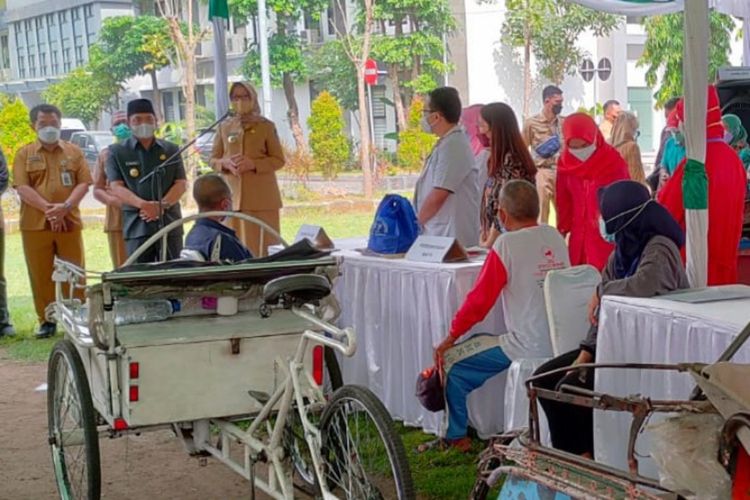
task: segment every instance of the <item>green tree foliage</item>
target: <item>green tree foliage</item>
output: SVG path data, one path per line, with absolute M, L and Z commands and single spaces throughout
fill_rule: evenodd
M 452 32 L 456 28 L 456 23 L 447 0 L 383 0 L 375 3 L 374 12 L 374 21 L 379 30 L 379 35 L 373 37 L 372 57 L 386 64 L 395 95 L 395 102 L 404 126 L 403 109 L 409 105 L 412 95 L 426 93 L 437 87 L 444 73 L 450 69 L 443 61 L 444 51 L 443 36 Z M 387 33 L 389 26 L 393 26 L 393 36 Z
M 294 84 L 303 81 L 307 78 L 307 66 L 305 62 L 304 51 L 307 45 L 298 37 L 297 26 L 304 14 L 308 14 L 313 22 L 319 21 L 321 12 L 329 6 L 329 0 L 269 0 L 267 4 L 268 12 L 276 17 L 276 31 L 269 39 L 269 56 L 273 85 L 283 88 L 288 107 L 287 114 L 297 149 L 306 149 L 305 139 L 299 120 L 299 112 L 295 94 Z M 261 79 L 259 46 L 254 44 L 249 47 L 243 66 L 243 75 L 258 85 Z M 229 0 L 231 13 L 240 19 L 258 16 L 257 0 Z
M 649 86 L 653 88 L 660 84 L 655 95 L 657 106 L 661 107 L 670 97 L 683 95 L 683 83 L 684 19 L 682 13 L 650 17 L 645 22 L 647 37 L 642 56 L 637 65 L 647 67 L 645 78 Z M 710 15 L 709 65 L 709 81 L 713 81 L 713 76 L 720 67 L 728 65 L 732 33 L 735 27 L 733 19 L 729 16 L 712 11 Z
M 88 67 L 80 67 L 75 69 L 58 82 L 48 87 L 42 94 L 44 100 L 59 107 L 65 117 L 78 118 L 88 124 L 96 123 L 102 111 L 110 107 L 120 88 L 120 84 L 108 76 L 91 72 Z
M 30 124 L 29 110 L 20 99 L 0 94 L 0 144 L 7 160 L 9 167 L 12 167 L 15 156 L 18 150 L 23 146 L 35 140 L 36 136 L 34 131 Z
M 330 92 L 339 102 L 342 107 L 347 110 L 355 110 L 358 104 L 356 68 L 347 54 L 342 41 L 337 39 L 327 42 L 309 53 L 308 62 L 308 72 L 316 88 Z
M 323 172 L 324 177 L 330 179 L 335 178 L 340 170 L 345 166 L 350 156 L 349 144 L 344 131 L 345 124 L 341 107 L 334 97 L 328 92 L 324 91 L 311 103 L 311 114 L 307 122 L 310 132 L 310 142 L 315 166 Z
M 522 48 L 529 40 L 531 49 L 536 59 L 542 76 L 557 84 L 561 84 L 566 74 L 573 74 L 586 54 L 581 48 L 577 47 L 576 42 L 582 33 L 590 30 L 597 36 L 606 36 L 618 25 L 618 18 L 609 14 L 599 12 L 567 1 L 551 0 L 506 0 L 507 13 L 502 30 L 503 42 L 515 48 Z
M 134 16 L 118 16 L 106 18 L 98 35 L 97 42 L 91 48 L 90 52 L 91 66 L 94 71 L 107 71 L 116 81 L 124 81 L 135 76 L 158 70 L 169 65 L 170 60 L 169 55 L 174 52 L 174 45 L 169 34 L 168 22 L 164 18 L 148 15 Z
M 410 107 L 408 115 L 407 128 L 399 133 L 398 160 L 400 166 L 410 172 L 416 172 L 420 170 L 433 147 L 437 141 L 437 137 L 422 130 L 420 124 L 424 107 L 424 102 L 419 98 L 414 98 Z

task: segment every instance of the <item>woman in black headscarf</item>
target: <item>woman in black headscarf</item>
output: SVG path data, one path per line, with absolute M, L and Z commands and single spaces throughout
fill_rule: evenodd
M 643 184 L 632 181 L 619 181 L 599 190 L 598 199 L 601 216 L 600 231 L 604 239 L 615 244 L 615 250 L 610 256 L 602 274 L 602 281 L 595 292 L 589 305 L 589 318 L 591 325 L 587 338 L 581 343 L 580 348 L 557 357 L 541 366 L 534 374 L 541 374 L 558 368 L 593 362 L 595 358 L 600 298 L 604 295 L 613 295 L 635 297 L 651 297 L 689 287 L 679 250 L 684 245 L 684 232 L 665 208 L 651 200 L 648 189 Z M 593 409 L 540 399 L 541 404 L 547 416 L 553 446 L 567 452 L 593 457 Z M 594 385 L 593 373 L 572 371 L 551 375 L 534 384 L 538 387 L 554 390 L 562 385 L 569 385 L 592 389 Z

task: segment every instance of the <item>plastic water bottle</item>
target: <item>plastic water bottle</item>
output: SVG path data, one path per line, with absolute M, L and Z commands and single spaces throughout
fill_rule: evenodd
M 178 302 L 179 307 L 174 310 L 175 316 L 186 316 L 209 315 L 216 314 L 217 302 L 217 298 L 208 296 L 203 297 L 199 296 L 187 296 L 177 301 L 172 299 L 173 303 Z
M 165 299 L 151 300 L 122 299 L 115 303 L 115 324 L 119 326 L 122 325 L 163 321 L 170 318 L 180 307 L 179 302 Z

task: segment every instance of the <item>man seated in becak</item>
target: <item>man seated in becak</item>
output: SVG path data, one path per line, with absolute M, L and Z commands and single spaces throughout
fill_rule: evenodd
M 251 253 L 240 241 L 233 230 L 221 223 L 224 217 L 211 217 L 198 220 L 188 234 L 185 243 L 185 249 L 199 253 L 204 260 L 211 261 L 241 261 L 252 257 Z M 213 211 L 232 211 L 232 195 L 230 187 L 224 179 L 218 174 L 208 174 L 199 177 L 195 182 L 193 188 L 193 196 L 201 213 Z
M 453 319 L 449 334 L 435 350 L 435 363 L 445 369 L 445 390 L 449 421 L 445 438 L 447 443 L 463 451 L 468 451 L 472 442 L 466 437 L 468 412 L 466 402 L 468 395 L 493 376 L 507 369 L 513 359 L 550 357 L 552 353 L 548 323 L 543 295 L 543 282 L 548 271 L 569 267 L 568 249 L 559 232 L 550 226 L 538 224 L 539 200 L 535 186 L 524 180 L 514 180 L 507 183 L 500 192 L 498 203 L 498 219 L 504 231 L 492 246 L 476 282 Z M 460 344 L 451 349 L 460 337 L 485 318 L 497 301 L 500 296 L 507 332 L 497 337 L 485 336 L 482 340 L 484 344 L 476 354 L 451 356 L 460 350 Z M 495 404 L 503 404 L 501 394 Z

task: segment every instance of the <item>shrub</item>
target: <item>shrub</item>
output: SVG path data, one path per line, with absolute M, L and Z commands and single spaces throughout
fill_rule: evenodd
M 433 134 L 426 133 L 421 128 L 420 122 L 422 117 L 422 112 L 424 108 L 424 103 L 420 98 L 415 98 L 410 106 L 407 124 L 407 129 L 399 133 L 398 162 L 401 167 L 410 172 L 416 172 L 420 171 L 428 155 L 437 141 L 437 137 Z
M 311 114 L 307 121 L 310 132 L 310 145 L 313 155 L 313 161 L 316 168 L 320 170 L 325 178 L 332 179 L 343 169 L 350 155 L 349 143 L 344 132 L 345 126 L 342 110 L 337 100 L 328 92 L 324 90 L 313 102 L 311 108 Z
M 35 140 L 36 135 L 30 124 L 29 117 L 29 110 L 20 99 L 0 95 L 0 144 L 7 160 L 9 170 L 12 176 L 12 168 L 15 156 L 18 150 L 23 146 Z
M 285 157 L 285 161 L 284 172 L 292 177 L 294 181 L 300 183 L 304 188 L 309 177 L 309 174 L 313 167 L 313 158 L 305 151 L 292 148 L 285 144 L 282 145 Z

